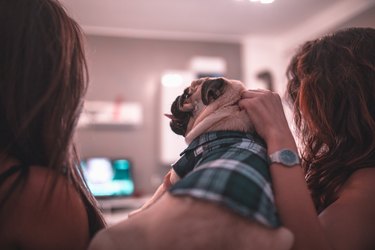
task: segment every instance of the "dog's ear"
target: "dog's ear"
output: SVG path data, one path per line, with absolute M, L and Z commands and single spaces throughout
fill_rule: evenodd
M 202 85 L 201 89 L 201 93 L 202 101 L 204 105 L 208 105 L 214 101 L 222 95 L 224 91 L 226 85 L 226 81 L 222 78 L 212 78 L 214 79 L 209 79 L 205 81 Z

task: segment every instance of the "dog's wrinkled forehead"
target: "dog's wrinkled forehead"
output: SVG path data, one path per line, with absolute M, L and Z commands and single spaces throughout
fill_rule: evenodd
M 210 79 L 208 78 L 202 78 L 200 79 L 199 79 L 192 81 L 190 88 L 191 91 L 196 91 L 199 86 L 200 86 L 206 81 Z
M 192 83 L 189 90 L 190 94 L 192 95 L 196 94 L 196 98 L 198 98 L 202 101 L 204 105 L 208 105 L 212 102 L 216 100 L 218 98 L 224 93 L 226 85 L 228 84 L 228 80 L 224 78 L 220 77 L 216 78 L 212 78 L 206 77 L 208 78 L 202 78 L 192 82 Z
M 167 116 L 172 119 L 170 124 L 173 131 L 178 134 L 185 135 L 188 123 L 190 118 L 194 117 L 201 111 L 203 106 L 207 106 L 221 96 L 225 90 L 226 85 L 228 84 L 228 80 L 224 78 L 205 78 L 201 78 L 192 82 L 190 86 L 183 91 L 182 95 L 178 96 L 171 106 L 171 111 L 172 115 Z
M 204 85 L 204 83 L 207 83 L 212 81 L 217 78 L 210 78 L 206 77 L 208 78 L 202 78 L 192 81 L 191 85 L 184 90 L 182 97 L 188 98 L 195 97 L 194 99 L 196 99 L 200 98 L 202 85 Z
M 182 95 L 178 96 L 176 100 L 178 107 L 181 111 L 187 112 L 192 111 L 199 102 L 203 102 L 204 105 L 207 105 L 215 100 L 223 94 L 227 81 L 225 78 L 210 78 L 206 77 L 208 78 L 203 78 L 195 80 L 191 83 L 190 87 L 188 87 L 184 90 Z

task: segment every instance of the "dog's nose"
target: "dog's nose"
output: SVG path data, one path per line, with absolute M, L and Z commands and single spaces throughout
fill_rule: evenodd
M 181 109 L 184 101 L 184 97 L 178 96 L 172 104 L 171 108 L 171 112 L 173 116 L 173 117 L 170 123 L 170 126 L 173 132 L 180 135 L 185 135 L 187 128 L 187 126 L 191 116 L 191 112 L 189 111 L 182 111 Z
M 181 108 L 183 103 L 181 103 L 182 101 L 182 99 L 179 95 L 172 104 L 171 108 L 171 112 L 174 117 L 178 119 L 182 119 L 187 115 L 183 114 L 186 112 L 181 111 Z

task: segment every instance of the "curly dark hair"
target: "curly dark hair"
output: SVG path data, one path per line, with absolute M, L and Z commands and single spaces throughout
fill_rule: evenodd
M 337 199 L 341 187 L 353 172 L 361 168 L 375 167 L 375 29 L 369 28 L 349 28 L 303 44 L 291 61 L 287 71 L 288 82 L 287 93 L 293 107 L 294 119 L 303 148 L 302 157 L 307 180 L 317 211 L 321 211 Z

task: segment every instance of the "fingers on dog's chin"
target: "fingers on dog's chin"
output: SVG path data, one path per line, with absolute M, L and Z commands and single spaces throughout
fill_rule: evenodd
M 241 93 L 241 98 L 249 98 L 254 96 L 254 92 L 253 94 L 252 90 L 246 90 Z
M 241 97 L 244 98 L 249 98 L 258 96 L 259 94 L 272 93 L 270 90 L 266 89 L 251 89 L 243 91 Z
M 244 100 L 239 100 L 238 103 L 239 108 L 242 110 L 242 109 L 246 109 L 246 102 L 245 104 Z

